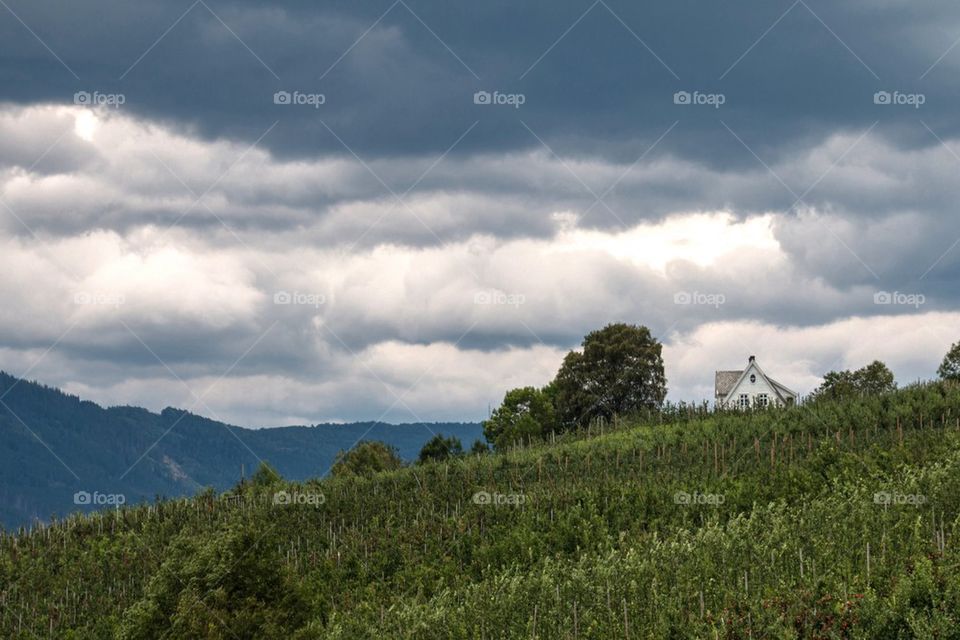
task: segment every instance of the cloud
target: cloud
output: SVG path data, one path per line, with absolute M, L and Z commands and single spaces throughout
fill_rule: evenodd
M 109 402 L 191 406 L 200 390 L 212 389 L 200 411 L 249 425 L 377 417 L 406 420 L 481 417 L 509 386 L 544 383 L 584 334 L 614 320 L 646 324 L 666 342 L 672 399 L 711 397 L 712 369 L 734 367 L 754 351 L 775 376 L 805 392 L 835 359 L 853 367 L 883 356 L 903 380 L 929 373 L 950 338 L 960 267 L 955 211 L 960 160 L 953 77 L 960 55 L 950 49 L 960 12 L 946 1 L 919 8 L 899 1 L 701 6 L 694 16 L 684 4 L 488 3 L 459 8 L 364 1 L 333 7 L 291 0 L 264 7 L 241 0 L 214 0 L 180 7 L 163 2 L 33 3 L 9 1 L 21 20 L 0 23 L 0 80 L 8 90 L 0 110 L 0 344 L 0 366 Z M 523 104 L 481 104 L 477 91 L 523 96 Z M 324 98 L 296 104 L 273 98 L 283 91 Z M 81 92 L 122 105 L 74 105 Z M 877 304 L 880 293 L 923 304 Z
M 692 13 L 682 3 L 650 6 L 611 2 L 591 6 L 573 2 L 513 4 L 498 2 L 459 7 L 457 11 L 416 1 L 387 5 L 369 0 L 333 7 L 291 0 L 264 7 L 241 0 L 214 0 L 185 7 L 155 0 L 133 8 L 115 0 L 98 0 L 90 6 L 60 1 L 38 4 L 11 2 L 23 22 L 6 21 L 0 31 L 0 76 L 16 104 L 69 103 L 77 90 L 124 94 L 124 109 L 140 118 L 163 121 L 207 139 L 229 138 L 251 143 L 275 120 L 281 124 L 261 145 L 282 157 L 347 153 L 344 144 L 367 159 L 438 154 L 447 149 L 473 121 L 481 124 L 455 148 L 454 154 L 522 152 L 541 148 L 540 137 L 565 156 L 593 155 L 621 161 L 634 157 L 674 121 L 683 125 L 660 143 L 665 152 L 720 168 L 753 164 L 719 123 L 722 118 L 765 157 L 775 162 L 829 132 L 864 128 L 879 118 L 900 146 L 915 146 L 926 136 L 913 109 L 885 108 L 872 103 L 875 91 L 922 91 L 927 97 L 922 116 L 947 138 L 959 134 L 951 109 L 959 93 L 950 78 L 960 59 L 950 48 L 959 17 L 955 6 L 889 2 L 867 9 L 860 0 L 776 4 L 754 0 L 731 6 L 702 6 Z M 323 93 L 327 98 L 321 109 L 273 104 L 272 95 L 279 90 Z M 521 109 L 474 104 L 472 97 L 479 90 L 522 93 L 526 99 Z M 673 103 L 677 91 L 721 93 L 727 98 L 721 110 Z

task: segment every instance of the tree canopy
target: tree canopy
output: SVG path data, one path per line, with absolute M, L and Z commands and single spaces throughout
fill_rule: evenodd
M 866 366 L 856 370 L 831 371 L 825 374 L 823 382 L 812 394 L 812 400 L 836 400 L 868 395 L 877 395 L 895 390 L 896 385 L 893 373 L 883 362 L 877 360 Z
M 483 424 L 485 438 L 499 449 L 516 442 L 520 442 L 531 437 L 539 437 L 554 429 L 556 424 L 554 404 L 548 391 L 531 387 L 522 387 L 507 392 L 502 403 Z
M 383 471 L 388 471 L 401 468 L 404 464 L 396 448 L 381 441 L 362 441 L 348 451 L 340 451 L 331 470 L 334 476 L 368 476 Z
M 567 428 L 588 422 L 597 417 L 609 418 L 615 415 L 624 415 L 634 411 L 662 406 L 666 394 L 666 381 L 662 357 L 662 346 L 651 334 L 648 327 L 617 323 L 589 333 L 583 340 L 581 352 L 572 351 L 566 356 L 554 382 L 556 407 L 560 423 Z
M 570 351 L 566 356 L 554 380 L 544 388 L 522 387 L 507 392 L 501 405 L 484 424 L 484 436 L 497 448 L 552 432 L 573 429 L 596 418 L 607 418 L 662 406 L 667 391 L 662 356 L 662 346 L 644 326 L 615 323 L 590 333 L 583 339 L 581 351 Z
M 944 380 L 955 381 L 960 381 L 960 342 L 956 342 L 951 348 L 945 356 L 938 370 L 939 377 Z
M 459 457 L 463 455 L 463 449 L 461 441 L 454 436 L 446 437 L 440 434 L 437 434 L 421 447 L 418 459 L 419 463 L 445 460 L 452 457 Z

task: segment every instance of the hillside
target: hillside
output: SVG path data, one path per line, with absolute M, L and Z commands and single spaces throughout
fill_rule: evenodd
M 0 637 L 143 638 L 868 638 L 957 637 L 960 620 L 960 556 L 954 544 L 960 511 L 960 388 L 926 384 L 879 397 L 739 415 L 674 412 L 661 423 L 621 422 L 505 453 L 413 467 L 368 478 L 334 478 L 304 483 L 272 482 L 266 473 L 228 493 L 80 516 L 0 542 Z
M 154 500 L 156 496 L 176 497 L 192 495 L 207 486 L 223 491 L 239 482 L 242 468 L 252 474 L 261 460 L 267 461 L 287 478 L 299 480 L 325 475 L 339 450 L 349 448 L 361 437 L 383 440 L 397 446 L 404 459 L 414 459 L 424 442 L 437 433 L 459 436 L 467 446 L 482 434 L 478 423 L 443 423 L 396 425 L 365 423 L 260 429 L 247 429 L 228 425 L 170 407 L 158 414 L 136 407 L 105 408 L 45 386 L 0 374 L 0 527 L 13 528 L 85 508 L 75 504 L 74 493 L 83 491 L 108 495 L 122 494 L 128 504 Z

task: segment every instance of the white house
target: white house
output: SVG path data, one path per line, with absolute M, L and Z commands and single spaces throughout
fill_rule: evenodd
M 747 367 L 743 370 L 715 371 L 715 397 L 717 407 L 744 409 L 745 408 L 792 405 L 796 402 L 798 394 L 765 374 L 756 361 L 755 356 L 750 356 Z

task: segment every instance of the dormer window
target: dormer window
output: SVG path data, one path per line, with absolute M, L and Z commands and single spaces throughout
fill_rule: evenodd
M 750 377 L 750 381 L 751 383 L 755 383 L 757 378 L 755 374 L 751 374 Z

